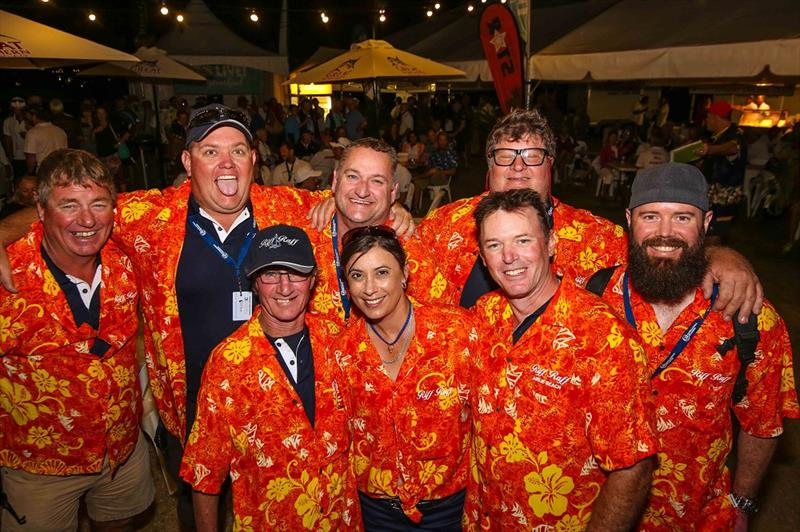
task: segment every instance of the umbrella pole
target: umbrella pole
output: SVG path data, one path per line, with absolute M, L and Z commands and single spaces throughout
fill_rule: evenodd
M 158 99 L 156 83 L 153 81 L 151 84 L 154 101 L 153 105 L 155 112 L 156 123 L 155 142 L 156 155 L 158 163 L 160 182 L 163 186 L 165 180 L 163 171 L 164 167 L 162 152 L 161 139 L 160 108 Z M 145 188 L 147 188 L 147 181 L 145 176 Z

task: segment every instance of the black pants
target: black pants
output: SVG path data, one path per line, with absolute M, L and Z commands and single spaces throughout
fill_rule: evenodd
M 364 527 L 366 532 L 409 532 L 413 531 L 440 532 L 458 532 L 462 530 L 461 521 L 465 498 L 465 490 L 440 500 L 420 502 L 417 507 L 423 515 L 422 521 L 418 524 L 411 521 L 404 513 L 398 499 L 375 499 L 359 492 Z

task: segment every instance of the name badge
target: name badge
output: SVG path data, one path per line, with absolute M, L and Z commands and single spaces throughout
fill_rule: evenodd
M 233 321 L 244 321 L 249 320 L 252 315 L 252 292 L 248 291 L 244 291 L 240 292 L 233 292 L 232 297 L 232 317 Z

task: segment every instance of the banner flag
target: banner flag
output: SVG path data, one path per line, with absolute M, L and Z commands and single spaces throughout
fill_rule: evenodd
M 501 4 L 491 4 L 483 11 L 480 21 L 480 37 L 490 70 L 492 74 L 497 95 L 503 114 L 508 113 L 512 107 L 519 108 L 524 107 L 523 74 L 524 68 L 518 29 L 512 12 L 505 6 Z

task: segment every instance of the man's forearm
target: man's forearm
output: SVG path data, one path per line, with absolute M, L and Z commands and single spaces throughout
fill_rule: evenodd
M 777 438 L 760 438 L 752 436 L 741 430 L 737 442 L 737 458 L 733 490 L 736 495 L 749 498 L 755 498 L 772 457 L 777 444 Z
M 35 208 L 25 208 L 4 218 L 0 224 L 0 245 L 5 246 L 23 237 L 28 231 L 31 225 L 38 217 L 37 212 Z
M 610 473 L 593 506 L 590 521 L 586 532 L 597 531 L 628 531 L 634 528 L 640 517 L 649 492 L 654 462 L 654 457 L 649 457 L 626 469 L 617 470 Z
M 202 493 L 197 491 L 192 491 L 192 499 L 194 510 L 196 528 L 197 532 L 217 532 L 218 528 L 218 517 L 219 495 L 211 495 Z

